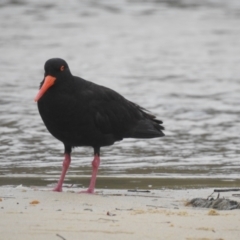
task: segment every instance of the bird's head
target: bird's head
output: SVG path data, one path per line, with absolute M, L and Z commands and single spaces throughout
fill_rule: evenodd
M 65 60 L 58 58 L 54 58 L 47 60 L 44 66 L 45 71 L 44 78 L 44 79 L 40 86 L 40 89 L 37 95 L 34 100 L 35 100 L 36 103 L 44 94 L 50 87 L 54 85 L 56 80 L 64 76 L 65 75 L 70 73 L 70 71 L 68 65 Z

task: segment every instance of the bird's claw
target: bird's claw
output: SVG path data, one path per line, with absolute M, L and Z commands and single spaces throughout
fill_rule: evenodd
M 83 190 L 78 193 L 81 193 L 94 194 L 94 189 L 86 189 L 88 190 Z
M 61 188 L 57 186 L 58 187 L 56 187 L 51 191 L 58 192 L 62 192 L 62 188 Z

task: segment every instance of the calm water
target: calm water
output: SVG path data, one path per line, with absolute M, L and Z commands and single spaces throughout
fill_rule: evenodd
M 38 90 L 39 84 L 43 77 L 43 66 L 46 60 L 53 57 L 60 57 L 67 60 L 73 74 L 114 89 L 129 99 L 147 108 L 164 121 L 166 138 L 143 140 L 125 140 L 110 147 L 102 148 L 102 161 L 99 174 L 98 187 L 126 188 L 131 187 L 173 187 L 229 186 L 240 185 L 240 136 L 240 1 L 209 0 L 203 1 L 140 1 L 135 0 L 101 1 L 56 1 L 52 4 L 47 1 L 20 0 L 0 2 L 0 171 L 0 185 L 8 184 L 43 185 L 55 183 L 60 173 L 63 155 L 63 146 L 48 133 L 38 113 L 37 107 L 33 100 Z M 91 148 L 78 148 L 73 151 L 72 163 L 66 179 L 66 183 L 88 185 L 91 163 L 93 153 Z

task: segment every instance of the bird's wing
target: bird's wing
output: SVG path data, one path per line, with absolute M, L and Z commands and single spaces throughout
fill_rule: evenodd
M 78 97 L 76 98 L 81 112 L 78 116 L 89 116 L 86 118 L 82 118 L 90 122 L 88 124 L 90 130 L 94 129 L 100 133 L 114 136 L 115 139 L 120 139 L 129 137 L 136 138 L 146 138 L 159 137 L 164 135 L 161 130 L 163 130 L 162 121 L 158 120 L 155 116 L 149 113 L 145 109 L 134 103 L 126 99 L 118 93 L 110 89 L 82 79 L 75 77 Z
M 130 103 L 124 98 L 119 94 L 110 89 L 103 87 L 101 87 L 97 92 L 94 99 L 90 102 L 90 106 L 94 111 L 94 120 L 97 127 L 102 133 L 108 134 L 110 133 L 118 135 L 123 135 L 140 117 L 138 111 L 132 107 Z
M 92 112 L 91 115 L 93 116 L 95 125 L 98 130 L 104 134 L 112 134 L 116 136 L 121 138 L 128 137 L 145 138 L 152 137 L 156 137 L 162 135 L 163 126 L 159 125 L 163 122 L 155 118 L 155 116 L 150 114 L 144 109 L 138 105 L 126 99 L 122 96 L 116 92 L 108 88 L 94 84 L 92 84 L 91 89 L 92 93 L 92 97 L 89 101 L 89 108 Z

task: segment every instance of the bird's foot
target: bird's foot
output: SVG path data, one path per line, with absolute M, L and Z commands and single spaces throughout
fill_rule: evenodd
M 62 192 L 62 187 L 57 186 L 51 191 L 58 192 Z
M 78 193 L 81 193 L 94 194 L 94 189 L 86 189 L 88 190 L 83 190 Z

